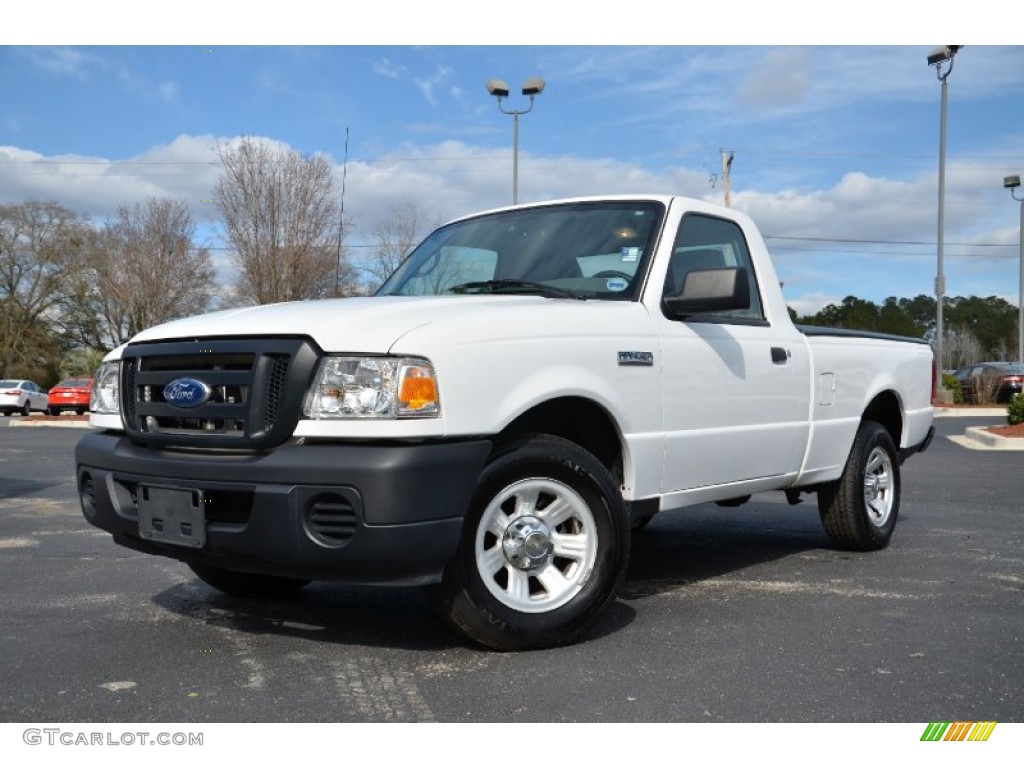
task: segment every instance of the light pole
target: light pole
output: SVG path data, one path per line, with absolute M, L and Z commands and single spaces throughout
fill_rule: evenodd
M 937 299 L 936 320 L 936 342 L 937 378 L 939 391 L 944 393 L 941 376 L 943 369 L 943 306 L 945 291 L 945 280 L 943 268 L 944 246 L 945 163 L 947 111 L 947 79 L 952 70 L 955 55 L 962 46 L 939 46 L 927 56 L 928 65 L 936 67 L 936 73 L 941 85 L 940 147 L 939 153 L 938 206 L 937 257 L 937 274 L 935 282 L 935 291 Z
M 1019 175 L 1005 176 L 1003 183 L 1005 188 L 1009 189 L 1012 198 L 1020 202 L 1020 210 L 1019 249 L 1020 263 L 1018 305 L 1018 348 L 1016 361 L 1024 364 L 1024 197 L 1017 197 L 1016 190 L 1021 184 Z
M 545 81 L 538 76 L 524 81 L 522 88 L 522 94 L 529 97 L 530 101 L 529 107 L 523 110 L 506 110 L 503 105 L 503 100 L 509 96 L 509 88 L 506 82 L 498 79 L 491 79 L 487 81 L 486 86 L 489 93 L 497 99 L 499 109 L 502 113 L 514 116 L 513 180 L 513 204 L 518 204 L 518 155 L 519 133 L 519 115 L 528 113 L 533 109 L 535 97 L 544 91 Z

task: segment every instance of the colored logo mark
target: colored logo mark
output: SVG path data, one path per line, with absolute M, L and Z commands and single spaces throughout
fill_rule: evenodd
M 193 408 L 205 403 L 211 396 L 211 388 L 203 382 L 193 378 L 178 378 L 168 383 L 163 390 L 164 400 L 170 405 L 181 408 Z
M 996 721 L 972 722 L 930 722 L 921 737 L 920 741 L 987 741 L 997 723 Z

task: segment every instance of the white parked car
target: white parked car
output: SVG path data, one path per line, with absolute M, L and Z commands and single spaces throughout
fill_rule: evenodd
M 614 601 L 630 556 L 630 535 L 653 516 L 707 501 L 735 507 L 761 491 L 783 491 L 791 503 L 816 493 L 824 531 L 836 548 L 864 551 L 885 548 L 896 526 L 901 491 L 900 464 L 932 439 L 932 351 L 924 340 L 792 325 L 763 237 L 747 215 L 701 201 L 669 196 L 622 196 L 525 205 L 462 218 L 432 233 L 373 297 L 238 308 L 150 328 L 107 356 L 92 390 L 91 431 L 76 448 L 77 478 L 85 517 L 125 547 L 185 561 L 206 583 L 235 596 L 281 595 L 314 580 L 426 585 L 441 614 L 467 635 L 494 649 L 522 649 L 564 644 L 581 636 Z
M 0 412 L 8 416 L 15 412 L 19 412 L 26 416 L 32 411 L 39 411 L 46 412 L 48 405 L 48 393 L 32 381 L 16 379 L 5 379 L 0 381 Z

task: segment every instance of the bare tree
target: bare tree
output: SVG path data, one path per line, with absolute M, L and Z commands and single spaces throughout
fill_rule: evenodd
M 217 203 L 235 252 L 234 256 L 239 272 L 235 293 L 239 302 L 259 304 L 324 297 L 348 292 L 354 283 L 354 270 L 348 265 L 341 243 L 339 206 L 330 164 L 324 156 L 304 156 L 296 151 L 246 137 L 235 145 L 219 148 L 223 170 L 215 188 Z
M 60 357 L 60 341 L 53 327 L 66 295 L 67 285 L 75 280 L 81 268 L 84 254 L 92 243 L 92 231 L 79 215 L 53 202 L 29 202 L 20 204 L 0 206 L 0 371 L 9 376 L 21 375 L 43 377 L 43 371 L 51 371 Z
M 116 218 L 107 223 L 99 234 L 97 247 L 87 256 L 85 273 L 75 285 L 69 287 L 69 311 L 64 323 L 65 334 L 81 347 L 97 349 L 110 348 L 126 341 L 145 328 L 176 318 L 202 313 L 208 309 L 218 286 L 208 250 L 194 245 L 195 225 L 185 201 L 166 198 L 153 199 L 141 204 L 119 207 Z
M 387 217 L 379 221 L 374 232 L 375 242 L 371 257 L 364 270 L 370 275 L 374 289 L 386 280 L 424 237 L 441 223 L 444 217 L 435 213 L 424 212 L 414 201 L 406 200 L 389 206 Z
M 970 327 L 963 325 L 946 328 L 943 352 L 947 368 L 957 368 L 975 363 L 982 359 L 984 352 L 982 345 Z

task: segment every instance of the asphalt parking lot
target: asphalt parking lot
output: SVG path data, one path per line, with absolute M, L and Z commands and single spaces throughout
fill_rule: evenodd
M 904 464 L 902 507 L 893 545 L 882 553 L 856 554 L 829 549 L 812 499 L 792 508 L 781 494 L 766 494 L 735 510 L 706 505 L 657 518 L 634 539 L 632 565 L 620 600 L 586 641 L 566 649 L 503 655 L 474 648 L 436 619 L 418 590 L 316 584 L 289 601 L 230 601 L 196 580 L 182 564 L 122 550 L 82 519 L 75 494 L 72 451 L 80 430 L 0 427 L 0 716 L 3 722 L 516 722 L 611 721 L 636 722 L 927 722 L 939 720 L 1024 721 L 1024 453 L 968 450 L 946 438 L 989 420 L 938 419 L 939 435 L 928 452 Z

